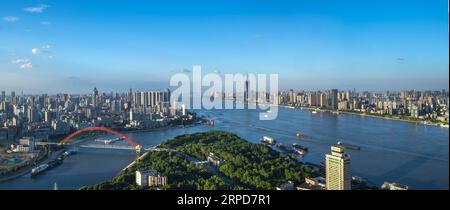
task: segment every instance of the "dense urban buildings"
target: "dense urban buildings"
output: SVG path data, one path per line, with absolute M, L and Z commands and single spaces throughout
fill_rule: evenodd
M 425 91 L 405 90 L 396 92 L 392 91 L 378 92 L 370 92 L 368 91 L 356 92 L 356 90 L 346 91 L 340 91 L 336 89 L 321 91 L 302 91 L 296 92 L 293 90 L 281 92 L 278 100 L 280 105 L 286 105 L 296 107 L 301 107 L 326 110 L 359 113 L 364 113 L 381 116 L 388 116 L 413 120 L 424 120 L 448 125 L 449 119 L 449 94 L 447 90 L 435 91 Z
M 8 95 L 2 90 L 0 105 L 0 145 L 9 153 L 17 154 L 16 159 L 23 162 L 31 161 L 41 158 L 45 155 L 42 145 L 47 142 L 59 140 L 74 132 L 85 128 L 101 126 L 119 130 L 143 130 L 174 125 L 181 125 L 185 122 L 192 121 L 196 116 L 194 112 L 189 112 L 186 104 L 179 104 L 175 101 L 171 102 L 171 91 L 134 91 L 130 89 L 125 93 L 102 93 L 95 86 L 90 94 L 63 94 L 49 95 L 45 94 L 37 95 L 17 94 L 13 92 Z M 447 90 L 437 91 L 408 91 L 379 93 L 373 92 L 340 91 L 336 89 L 312 92 L 301 91 L 297 92 L 292 89 L 286 92 L 279 92 L 278 99 L 281 106 L 297 107 L 315 110 L 323 110 L 335 112 L 376 114 L 382 116 L 406 116 L 413 119 L 436 122 L 441 126 L 448 125 L 448 108 L 449 98 Z M 353 177 L 351 173 L 350 157 L 345 150 L 353 145 L 343 145 L 339 144 L 331 147 L 331 154 L 325 154 L 324 165 L 316 170 L 324 172 L 313 177 L 305 177 L 301 182 L 289 180 L 271 189 L 290 190 L 294 189 L 303 190 L 339 190 L 362 189 L 376 189 L 366 185 L 368 182 L 359 177 Z M 135 184 L 142 187 L 155 188 L 167 186 L 167 177 L 161 175 L 155 170 L 136 171 Z M 214 151 L 208 153 L 203 161 L 215 168 L 219 168 L 226 162 L 220 154 Z M 380 189 L 395 190 L 408 189 L 408 185 L 386 182 Z M 256 103 L 263 103 L 271 100 L 266 93 L 257 93 Z M 254 99 L 247 98 L 250 94 L 246 88 L 244 100 L 246 104 L 255 103 Z M 288 151 L 286 145 L 277 144 L 273 146 L 282 149 L 281 153 Z
M 35 142 L 46 141 L 55 137 L 67 135 L 74 131 L 96 126 L 103 126 L 118 129 L 145 129 L 166 126 L 180 119 L 190 120 L 192 117 L 186 109 L 185 104 L 171 105 L 170 98 L 170 90 L 160 91 L 136 91 L 134 92 L 130 89 L 129 93 L 100 93 L 98 89 L 94 88 L 91 95 L 58 94 L 50 96 L 46 94 L 38 95 L 28 95 L 24 94 L 18 95 L 14 92 L 9 95 L 2 91 L 0 102 L 0 143 L 13 143 L 18 141 L 21 137 L 33 138 Z

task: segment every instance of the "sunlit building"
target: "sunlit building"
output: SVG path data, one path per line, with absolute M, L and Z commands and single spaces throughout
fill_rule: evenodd
M 350 160 L 350 156 L 345 153 L 343 146 L 337 145 L 331 147 L 331 154 L 326 154 L 326 190 L 351 190 L 351 175 Z

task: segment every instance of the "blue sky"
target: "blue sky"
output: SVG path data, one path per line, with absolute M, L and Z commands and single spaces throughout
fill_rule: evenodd
M 101 91 L 125 91 L 130 87 L 141 90 L 167 87 L 172 74 L 201 65 L 204 73 L 218 71 L 225 73 L 279 73 L 281 89 L 288 88 L 312 90 L 329 88 L 369 90 L 432 89 L 447 88 L 449 84 L 448 37 L 448 8 L 446 0 L 417 1 L 353 0 L 328 1 L 324 0 L 308 0 L 286 1 L 264 0 L 237 1 L 233 0 L 177 1 L 59 0 L 55 1 L 7 0 L 0 2 L 0 90 L 32 92 L 88 92 L 96 85 Z

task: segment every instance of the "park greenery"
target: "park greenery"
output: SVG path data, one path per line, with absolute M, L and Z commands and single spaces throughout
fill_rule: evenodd
M 198 165 L 187 160 L 181 155 L 173 152 L 161 151 L 150 151 L 145 157 L 140 159 L 131 167 L 125 170 L 119 175 L 110 180 L 101 183 L 93 186 L 89 186 L 81 188 L 83 190 L 142 190 L 147 188 L 138 186 L 135 183 L 135 170 L 148 170 L 152 169 L 158 171 L 160 175 L 168 177 L 168 184 L 162 188 L 167 190 L 174 189 L 181 189 L 190 190 L 188 189 L 205 190 L 232 189 L 229 185 L 216 176 L 207 171 L 205 167 Z
M 235 135 L 227 132 L 219 131 L 191 134 L 178 136 L 161 144 L 159 147 L 169 149 L 164 151 L 153 151 L 149 152 L 142 158 L 136 161 L 136 164 L 125 170 L 118 176 L 112 179 L 96 185 L 80 188 L 86 190 L 139 190 L 147 188 L 135 185 L 135 171 L 152 169 L 156 170 L 162 175 L 167 177 L 168 184 L 162 188 L 168 190 L 173 189 L 218 190 L 255 189 L 270 190 L 288 181 L 292 181 L 297 184 L 303 183 L 305 177 L 312 177 L 312 169 L 292 159 L 283 157 L 280 153 L 264 145 L 254 144 L 242 139 Z M 199 160 L 206 160 L 208 155 L 212 152 L 224 162 L 218 168 L 219 174 L 215 174 L 208 170 L 204 165 L 195 163 L 186 159 L 186 155 L 193 157 Z
M 255 189 L 273 189 L 288 181 L 292 181 L 297 184 L 303 183 L 305 177 L 312 177 L 313 170 L 307 166 L 302 165 L 300 162 L 284 157 L 279 153 L 269 147 L 259 144 L 254 144 L 242 139 L 231 133 L 220 131 L 200 133 L 179 136 L 162 144 L 161 147 L 171 148 L 184 153 L 195 157 L 201 160 L 205 160 L 208 155 L 212 153 L 225 162 L 219 168 L 220 172 L 246 188 Z

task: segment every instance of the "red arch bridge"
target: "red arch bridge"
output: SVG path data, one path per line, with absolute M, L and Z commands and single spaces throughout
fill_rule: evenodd
M 148 148 L 144 148 L 129 137 L 121 133 L 108 128 L 102 127 L 90 127 L 85 129 L 79 130 L 68 136 L 60 142 L 59 143 L 45 142 L 37 142 L 36 145 L 69 145 L 68 142 L 78 135 L 85 132 L 96 131 L 102 131 L 113 134 L 127 141 L 130 145 L 130 146 L 115 145 L 109 144 L 88 144 L 78 145 L 78 147 L 87 148 L 113 149 L 130 150 L 134 150 L 138 152 L 145 151 L 169 151 L 168 149 L 162 148 L 158 148 L 158 145 Z

